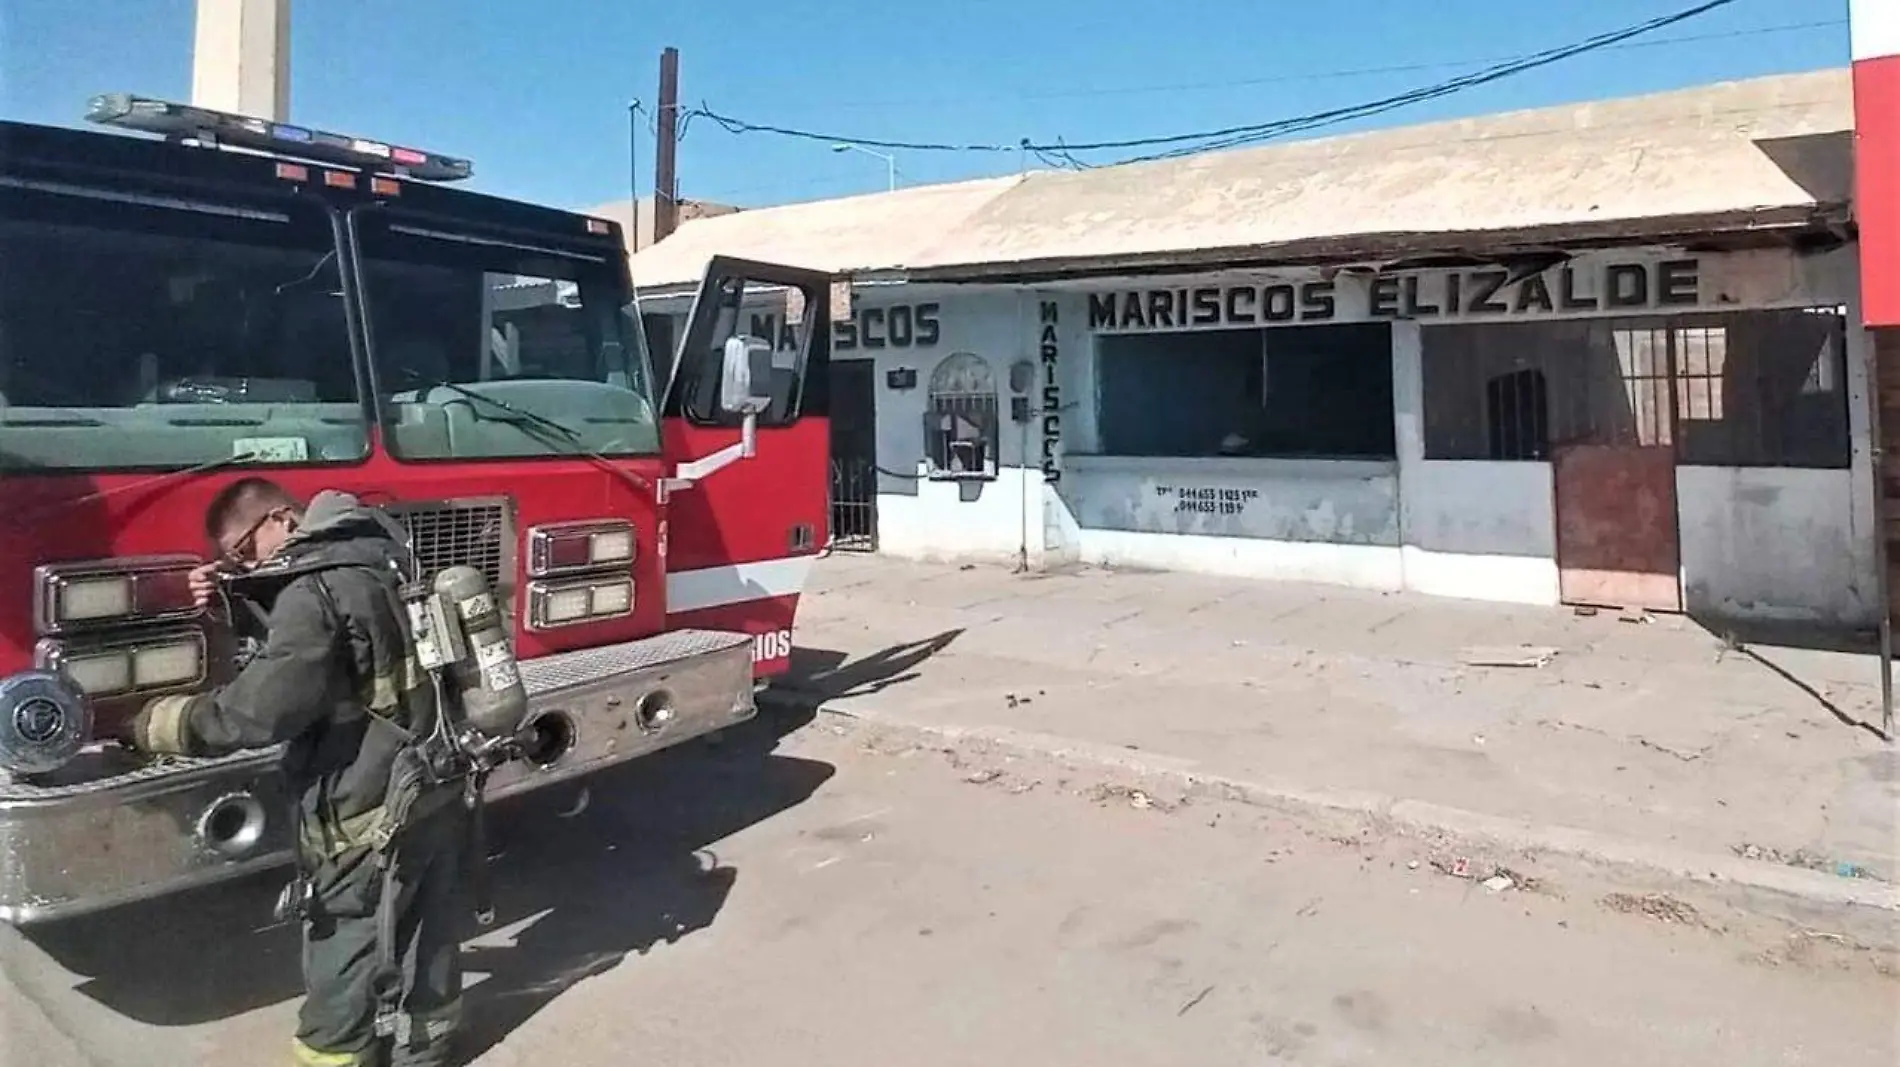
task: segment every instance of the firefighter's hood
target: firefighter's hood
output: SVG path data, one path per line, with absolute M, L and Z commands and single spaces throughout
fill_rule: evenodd
M 305 510 L 300 524 L 275 555 L 251 573 L 258 578 L 288 576 L 344 565 L 390 566 L 405 555 L 406 534 L 395 521 L 378 509 L 364 505 L 354 496 L 343 491 L 327 490 L 316 493 Z

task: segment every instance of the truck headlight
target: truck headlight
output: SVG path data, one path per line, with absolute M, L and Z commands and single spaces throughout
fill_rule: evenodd
M 0 679 L 0 768 L 19 774 L 44 774 L 68 764 L 90 738 L 92 719 L 90 704 L 74 682 L 52 670 L 32 670 Z
M 529 624 L 532 629 L 542 630 L 621 617 L 631 614 L 634 602 L 633 582 L 629 577 L 583 579 L 561 583 L 532 582 L 528 588 Z
M 78 629 L 191 618 L 200 613 L 189 590 L 189 573 L 199 562 L 192 556 L 163 556 L 44 565 L 36 569 L 36 623 L 41 634 L 59 634 Z
M 206 643 L 202 632 L 195 630 L 139 635 L 108 644 L 81 644 L 77 642 L 43 641 L 38 649 L 37 662 L 42 669 L 64 674 L 88 696 L 95 699 L 191 687 L 200 683 L 206 678 Z

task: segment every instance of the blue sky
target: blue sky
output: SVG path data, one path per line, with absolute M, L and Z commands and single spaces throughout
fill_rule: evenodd
M 729 0 L 725 3 L 556 0 L 540 4 L 439 0 L 296 0 L 292 50 L 292 116 L 304 123 L 471 157 L 482 190 L 579 208 L 628 195 L 628 100 L 654 101 L 659 50 L 679 47 L 683 100 L 749 121 L 873 139 L 1001 143 L 1122 139 L 1273 120 L 1381 97 L 1691 6 L 1691 0 L 1553 0 L 1514 6 L 1490 0 L 1357 0 L 1351 3 L 1295 3 L 1290 0 L 1173 0 L 1149 6 L 1073 0 L 884 0 Z M 1742 0 L 1655 35 L 1668 43 L 1603 51 L 1351 126 L 1387 125 L 1666 89 L 1718 80 L 1847 64 L 1846 0 Z M 94 92 L 129 91 L 183 100 L 189 93 L 194 0 L 0 0 L 0 117 L 70 125 Z M 764 134 L 733 135 L 702 119 L 691 122 L 681 146 L 681 195 L 753 205 L 880 190 L 887 179 L 880 159 Z M 903 182 L 941 181 L 1017 170 L 1017 154 L 948 154 L 896 152 Z M 642 195 L 652 187 L 652 133 L 642 125 L 638 174 Z

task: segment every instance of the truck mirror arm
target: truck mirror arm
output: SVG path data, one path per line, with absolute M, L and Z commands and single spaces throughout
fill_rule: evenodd
M 743 410 L 740 440 L 701 458 L 680 463 L 673 477 L 661 479 L 659 496 L 662 503 L 673 492 L 694 487 L 697 483 L 740 461 L 753 458 L 756 454 L 757 410 Z

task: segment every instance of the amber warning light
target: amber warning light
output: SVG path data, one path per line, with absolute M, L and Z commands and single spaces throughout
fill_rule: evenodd
M 459 181 L 472 176 L 472 164 L 467 160 L 361 138 L 126 94 L 104 94 L 91 99 L 86 118 L 93 123 L 207 144 L 250 149 L 319 162 L 337 164 L 435 182 Z

